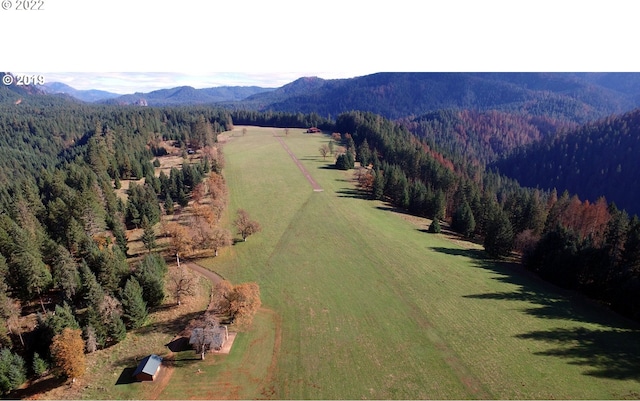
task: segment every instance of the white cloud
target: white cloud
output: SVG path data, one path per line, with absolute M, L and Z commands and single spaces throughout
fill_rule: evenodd
M 230 73 L 219 72 L 203 73 L 117 72 L 113 73 L 71 72 L 23 72 L 19 71 L 13 73 L 38 74 L 43 75 L 46 82 L 62 82 L 78 90 L 98 89 L 120 94 L 127 94 L 137 92 L 145 92 L 182 86 L 191 86 L 197 88 L 207 88 L 223 86 L 256 86 L 274 88 L 282 86 L 304 76 L 317 76 L 326 79 L 349 78 L 363 74 L 354 73 L 316 72 L 240 73 L 236 72 Z

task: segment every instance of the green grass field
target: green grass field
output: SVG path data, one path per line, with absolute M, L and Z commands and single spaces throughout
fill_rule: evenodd
M 223 377 L 227 387 L 240 389 L 220 396 L 235 398 L 336 399 L 488 399 L 599 399 L 640 398 L 640 333 L 637 326 L 598 307 L 545 284 L 513 265 L 490 262 L 477 245 L 430 234 L 380 203 L 361 199 L 351 181 L 353 173 L 328 168 L 330 161 L 323 161 L 317 148 L 329 138 L 292 129 L 284 140 L 325 191 L 316 193 L 272 134 L 284 135 L 283 129 L 249 127 L 244 137 L 237 126 L 235 136 L 224 145 L 226 177 L 231 195 L 227 223 L 237 208 L 243 208 L 262 224 L 263 231 L 225 250 L 220 256 L 201 262 L 233 282 L 257 281 L 261 288 L 263 305 L 277 315 L 282 342 L 267 336 L 263 347 L 251 346 L 249 337 L 263 338 L 265 329 L 276 330 L 273 319 L 256 318 L 253 331 L 239 334 L 240 345 L 225 359 L 211 365 L 209 383 Z M 252 370 L 250 382 L 240 371 L 239 361 Z M 173 391 L 177 381 L 175 375 L 164 394 L 187 394 Z M 275 365 L 264 370 L 267 354 L 274 356 Z M 254 368 L 251 353 L 255 353 L 261 368 Z

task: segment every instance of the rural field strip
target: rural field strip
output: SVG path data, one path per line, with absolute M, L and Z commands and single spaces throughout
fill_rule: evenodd
M 287 152 L 309 182 L 313 188 L 314 192 L 322 192 L 323 190 L 311 176 L 310 174 L 288 147 L 284 142 L 281 137 L 273 136 L 278 140 L 282 146 Z

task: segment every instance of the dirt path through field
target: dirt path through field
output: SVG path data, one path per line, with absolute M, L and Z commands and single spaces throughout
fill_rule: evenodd
M 183 262 L 183 265 L 187 266 L 190 269 L 204 276 L 210 280 L 214 286 L 225 279 L 216 273 L 201 266 L 194 262 Z
M 285 143 L 282 138 L 274 135 L 275 138 L 279 141 L 282 146 L 287 152 L 309 182 L 315 192 L 319 192 L 324 191 L 311 176 L 310 174 L 288 147 Z

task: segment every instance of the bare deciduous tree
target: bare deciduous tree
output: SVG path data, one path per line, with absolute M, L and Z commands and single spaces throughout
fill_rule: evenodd
M 323 160 L 327 158 L 326 157 L 330 152 L 329 146 L 327 144 L 323 144 L 319 149 L 321 156 L 322 154 Z
M 196 286 L 197 282 L 196 277 L 191 271 L 184 267 L 176 267 L 178 266 L 170 268 L 168 283 L 170 291 L 176 301 L 177 305 L 181 305 L 182 297 L 196 295 Z
M 211 238 L 211 247 L 213 248 L 215 256 L 218 256 L 218 250 L 223 247 L 231 245 L 232 241 L 231 234 L 227 229 L 217 228 L 213 230 Z

